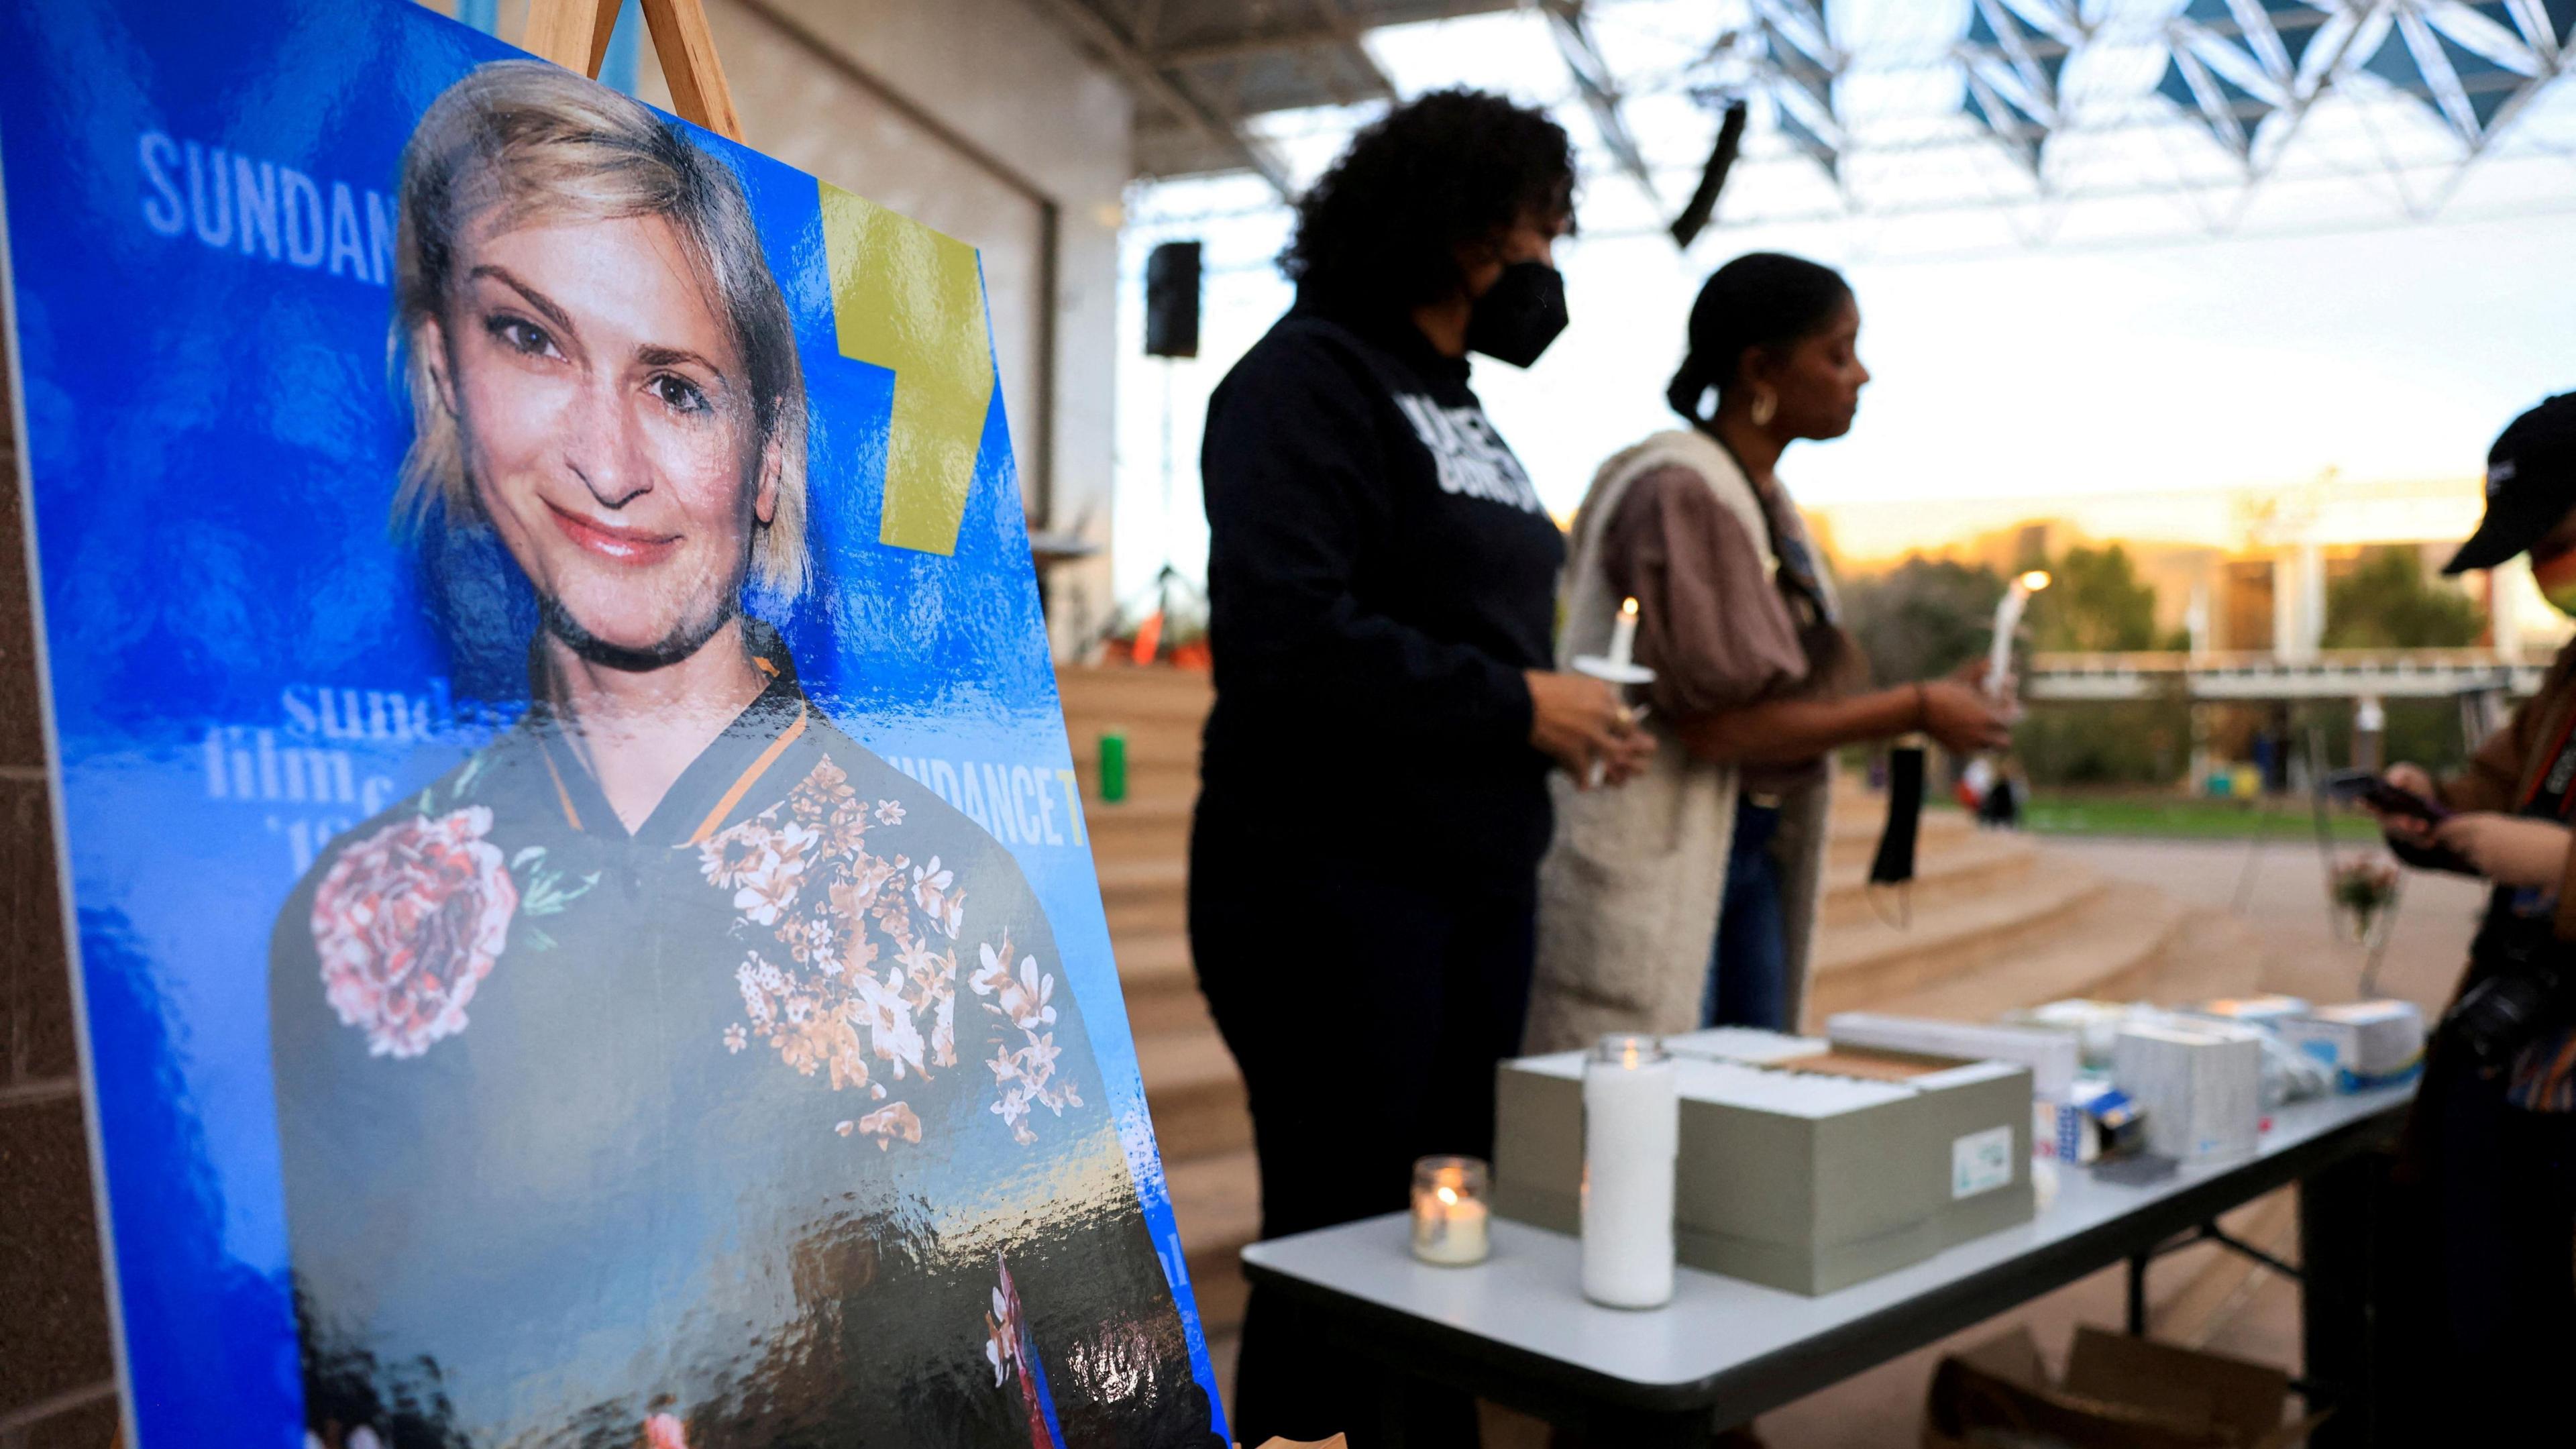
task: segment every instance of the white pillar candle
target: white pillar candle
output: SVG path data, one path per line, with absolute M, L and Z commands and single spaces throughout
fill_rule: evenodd
M 1639 612 L 1638 601 L 1632 597 L 1624 600 L 1619 612 L 1615 617 L 1607 657 L 1614 669 L 1625 669 L 1631 665 Z
M 2013 641 L 2031 594 L 2049 585 L 2050 577 L 2045 571 L 2033 570 L 2020 575 L 2011 584 L 1997 606 L 1986 681 L 1987 692 L 1995 699 L 2003 699 L 2010 670 Z
M 1605 1036 L 1586 1064 L 1583 1086 L 1585 1163 L 1581 1199 L 1581 1290 L 1588 1299 L 1607 1306 L 1637 1309 L 1660 1307 L 1673 1297 L 1675 1269 L 1674 1212 L 1678 1124 L 1677 1074 L 1674 1063 L 1652 1036 Z

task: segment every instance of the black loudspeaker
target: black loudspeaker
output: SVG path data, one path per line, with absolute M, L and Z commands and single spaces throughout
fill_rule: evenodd
M 1149 255 L 1146 270 L 1146 305 L 1145 350 L 1148 356 L 1193 358 L 1198 356 L 1201 306 L 1202 246 L 1197 240 L 1159 244 Z

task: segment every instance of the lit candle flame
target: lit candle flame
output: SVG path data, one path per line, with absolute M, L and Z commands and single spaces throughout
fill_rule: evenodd
M 1629 597 L 1624 600 L 1621 609 L 1622 615 L 1633 618 L 1639 614 L 1639 604 L 1637 598 Z M 2043 582 L 2046 577 L 2042 575 Z
M 1460 1200 L 1458 1190 L 1446 1185 L 1441 1185 L 1435 1191 L 1435 1196 L 1445 1206 L 1455 1206 Z
M 2043 570 L 2032 570 L 2021 575 L 2018 581 L 2026 591 L 2035 593 L 2048 587 L 2051 582 L 2051 575 Z

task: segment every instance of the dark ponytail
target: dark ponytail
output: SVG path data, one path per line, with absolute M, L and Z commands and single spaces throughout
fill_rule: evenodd
M 1757 252 L 1735 258 L 1713 273 L 1698 294 L 1688 321 L 1688 352 L 1667 389 L 1668 402 L 1678 414 L 1699 426 L 1710 418 L 1701 410 L 1702 398 L 1713 387 L 1722 393 L 1737 382 L 1743 353 L 1749 348 L 1785 348 L 1825 328 L 1852 294 L 1847 282 L 1835 269 L 1785 254 Z

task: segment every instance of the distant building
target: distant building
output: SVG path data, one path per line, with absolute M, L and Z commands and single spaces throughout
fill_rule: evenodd
M 2262 652 L 2293 662 L 2314 657 L 2325 631 L 2327 586 L 2373 548 L 2413 548 L 2430 580 L 2481 517 L 2483 492 L 2479 479 L 2356 483 L 2328 473 L 2307 482 L 2267 487 L 2216 487 L 2112 495 L 1942 500 L 1937 509 L 1854 504 L 1811 509 L 1819 534 L 1844 572 L 1871 573 L 1913 554 L 1985 562 L 2004 572 L 2031 566 L 2072 546 L 2120 543 L 2156 590 L 2159 633 L 2188 632 L 2197 653 Z M 2490 621 L 2485 643 L 2508 656 L 2565 639 L 2576 627 L 2544 602 L 2519 558 L 2501 569 L 2443 582 L 2476 598 Z

